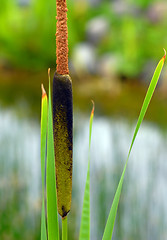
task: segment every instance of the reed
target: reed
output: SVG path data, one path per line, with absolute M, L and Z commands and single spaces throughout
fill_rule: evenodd
M 57 17 L 56 46 L 57 68 L 53 80 L 53 122 L 54 144 L 55 155 L 56 175 L 57 190 L 58 206 L 58 211 L 62 218 L 65 218 L 70 210 L 71 206 L 72 182 L 72 167 L 73 145 L 73 110 L 72 87 L 72 81 L 69 75 L 68 62 L 68 40 L 67 17 L 67 7 L 66 0 L 57 0 Z
M 47 104 L 47 94 L 42 86 L 42 103 L 41 107 L 42 111 L 41 116 L 41 160 L 42 182 L 42 201 L 41 224 L 41 240 L 59 240 L 59 233 L 58 212 L 62 219 L 62 240 L 68 240 L 67 227 L 67 215 L 70 210 L 71 206 L 72 180 L 72 168 L 73 146 L 73 111 L 72 88 L 72 81 L 69 75 L 68 62 L 68 42 L 67 19 L 67 8 L 65 0 L 57 0 L 57 24 L 56 41 L 57 47 L 56 51 L 57 57 L 57 68 L 53 80 L 53 100 L 51 103 L 50 69 L 48 70 L 49 84 L 49 94 L 48 107 Z M 142 106 L 131 143 L 128 155 L 114 198 L 106 224 L 102 240 L 111 240 L 116 216 L 116 215 L 128 161 L 138 132 L 157 84 L 166 56 L 166 51 L 165 54 L 159 62 L 156 68 L 151 81 Z M 89 150 L 87 176 L 82 213 L 79 240 L 90 240 L 90 153 L 92 128 L 94 113 L 94 102 L 90 118 L 89 139 Z M 47 227 L 46 229 L 45 214 L 45 189 L 44 185 L 45 179 L 45 164 L 46 164 L 46 190 L 47 212 Z M 46 138 L 47 140 L 47 162 L 45 163 L 46 147 Z M 53 102 L 53 117 L 52 114 L 52 103 Z

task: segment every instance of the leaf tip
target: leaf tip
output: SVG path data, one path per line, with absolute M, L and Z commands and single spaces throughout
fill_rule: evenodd
M 43 84 L 41 84 L 42 93 L 42 97 L 43 99 L 46 95 L 46 92 L 44 88 Z
M 50 82 L 50 68 L 48 68 L 48 76 Z
M 92 112 L 91 111 L 91 116 L 95 114 L 94 113 L 95 105 L 93 100 L 91 100 L 91 101 L 93 105 Z
M 166 55 L 166 51 L 163 47 L 164 53 L 164 55 L 161 60 L 165 61 Z

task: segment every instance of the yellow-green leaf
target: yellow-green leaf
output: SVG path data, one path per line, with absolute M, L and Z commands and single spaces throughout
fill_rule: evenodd
M 49 80 L 49 99 L 48 118 L 48 122 L 47 141 L 47 159 L 46 178 L 47 200 L 47 216 L 48 236 L 48 240 L 59 240 L 59 231 L 58 218 L 57 205 L 56 186 L 55 166 L 54 148 L 53 135 L 53 131 L 52 112 L 51 96 L 50 81 L 50 69 L 48 70 Z
M 41 240 L 47 240 L 46 224 L 45 211 L 45 166 L 46 148 L 46 144 L 47 126 L 47 119 L 48 105 L 47 96 L 44 88 L 42 84 L 42 93 L 41 110 L 41 167 L 42 185 L 42 201 L 41 218 Z
M 86 181 L 84 197 L 83 204 L 82 212 L 81 221 L 80 233 L 79 240 L 89 240 L 90 238 L 90 152 L 91 140 L 92 128 L 94 113 L 94 102 L 92 101 L 93 102 L 93 106 L 90 118 L 89 131 L 89 151 L 88 162 L 87 177 Z

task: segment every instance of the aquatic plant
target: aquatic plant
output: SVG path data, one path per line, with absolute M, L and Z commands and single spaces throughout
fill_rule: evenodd
M 41 224 L 41 240 L 60 240 L 59 231 L 58 212 L 62 219 L 62 240 L 68 240 L 67 229 L 67 215 L 70 210 L 71 204 L 72 180 L 72 159 L 73 143 L 72 136 L 73 120 L 72 97 L 72 81 L 69 75 L 68 65 L 67 14 L 66 0 L 57 0 L 57 26 L 56 39 L 57 51 L 57 69 L 54 75 L 53 82 L 53 102 L 51 102 L 50 69 L 48 70 L 49 84 L 49 94 L 48 105 L 47 102 L 47 96 L 42 84 L 41 129 L 41 162 L 42 184 L 42 201 Z M 113 229 L 125 174 L 131 151 L 139 129 L 142 122 L 155 89 L 166 57 L 166 51 L 165 54 L 159 62 L 156 68 L 144 100 L 138 119 L 130 147 L 127 159 L 118 185 L 110 211 L 106 224 L 102 240 L 110 240 L 112 237 Z M 87 176 L 84 197 L 82 213 L 79 240 L 90 240 L 90 152 L 92 128 L 94 113 L 94 102 L 90 118 L 89 139 L 89 150 Z M 46 171 L 46 189 L 47 225 L 45 218 L 45 157 L 47 154 Z M 53 117 L 52 114 L 52 103 L 53 105 Z M 46 144 L 47 146 L 47 153 L 46 150 Z

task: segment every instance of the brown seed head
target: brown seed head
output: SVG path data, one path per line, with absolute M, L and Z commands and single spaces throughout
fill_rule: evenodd
M 57 73 L 62 75 L 69 74 L 68 63 L 68 37 L 67 18 L 67 14 L 68 8 L 67 10 L 66 0 L 57 0 L 57 18 L 56 16 L 57 22 L 56 41 L 56 50 L 57 62 L 56 60 L 57 66 Z

